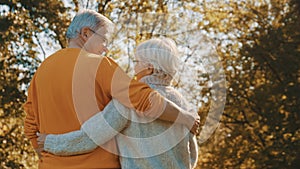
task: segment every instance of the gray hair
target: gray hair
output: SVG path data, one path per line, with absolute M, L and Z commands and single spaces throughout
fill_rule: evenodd
M 86 9 L 87 10 L 83 10 L 76 15 L 73 19 L 67 30 L 66 34 L 66 38 L 70 39 L 75 38 L 77 37 L 83 27 L 88 27 L 95 31 L 96 30 L 102 27 L 108 27 L 113 26 L 113 23 L 107 18 L 99 13 L 95 11 Z
M 176 73 L 177 73 L 180 62 L 179 58 L 178 57 L 178 50 L 175 43 L 172 39 L 166 38 L 156 38 L 145 41 L 137 46 L 135 54 L 136 58 L 144 62 L 146 62 L 152 64 L 154 68 L 156 73 L 163 75 L 163 74 L 168 75 L 173 78 Z

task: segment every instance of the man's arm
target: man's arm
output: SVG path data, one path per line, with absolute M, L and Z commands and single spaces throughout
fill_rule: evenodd
M 37 137 L 36 133 L 40 130 L 38 128 L 38 124 L 37 119 L 39 118 L 35 116 L 37 116 L 37 108 L 35 108 L 33 104 L 33 100 L 36 96 L 35 87 L 35 74 L 33 78 L 31 81 L 30 85 L 28 89 L 28 94 L 26 103 L 23 106 L 24 109 L 26 113 L 26 117 L 24 123 L 24 132 L 26 136 L 30 141 L 37 153 L 39 153 L 39 149 L 40 149 L 37 143 Z
M 166 106 L 162 113 L 159 117 L 159 119 L 172 122 L 176 122 L 184 125 L 189 128 L 192 133 L 198 133 L 198 129 L 200 122 L 200 118 L 198 114 L 196 112 L 192 113 L 182 109 L 172 102 L 166 99 Z
M 152 117 L 153 118 L 158 118 L 165 121 L 176 122 L 186 125 L 188 128 L 192 128 L 192 127 L 199 118 L 198 113 L 189 113 L 177 106 L 173 103 L 162 96 L 156 91 L 152 89 L 146 84 L 130 78 L 112 59 L 107 58 L 107 60 L 103 59 L 104 61 L 101 65 L 97 76 L 99 81 L 105 82 L 103 86 L 105 90 L 111 92 L 112 97 L 117 100 L 125 106 L 136 110 L 140 116 Z M 102 77 L 104 73 L 105 71 L 106 77 Z M 105 62 L 109 61 L 109 64 Z
M 124 117 L 123 117 L 119 111 L 124 111 L 121 113 L 126 113 L 126 115 L 130 113 L 128 108 L 125 108 L 124 106 L 116 108 L 115 104 L 117 104 L 116 100 L 109 103 L 102 112 L 98 113 L 86 121 L 82 126 L 80 130 L 58 135 L 50 134 L 46 137 L 44 144 L 44 150 L 57 155 L 66 156 L 86 153 L 92 151 L 99 146 L 105 143 L 111 139 L 126 127 L 128 120 Z

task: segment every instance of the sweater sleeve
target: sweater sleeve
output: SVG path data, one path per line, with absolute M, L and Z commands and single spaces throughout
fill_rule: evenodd
M 146 84 L 130 78 L 112 59 L 105 57 L 101 63 L 97 75 L 97 81 L 104 89 L 106 92 L 111 94 L 111 97 L 117 100 L 125 106 L 129 108 L 137 110 L 138 114 L 142 116 L 153 117 L 157 117 L 158 113 L 162 113 L 164 110 L 166 102 L 165 98 L 161 96 L 158 92 L 151 88 Z
M 111 139 L 118 134 L 127 127 L 130 121 L 127 119 L 131 119 L 130 114 L 131 110 L 122 105 L 119 101 L 118 101 L 114 99 L 104 108 L 103 113 L 98 113 L 91 118 L 82 125 L 81 130 L 85 132 L 88 137 L 92 140 L 98 145 L 101 145 L 105 143 Z
M 196 138 L 197 137 L 192 134 L 189 134 L 189 144 L 190 154 L 191 164 L 192 168 L 195 168 L 197 166 L 198 156 L 198 146 Z
M 33 78 L 31 81 L 30 85 L 28 89 L 28 94 L 26 103 L 23 106 L 24 109 L 26 113 L 26 117 L 24 123 L 24 132 L 27 138 L 31 141 L 32 145 L 34 148 L 38 148 L 37 139 L 37 132 L 39 131 L 38 127 L 38 123 L 37 119 L 38 119 L 37 115 L 38 115 L 37 111 L 37 107 L 36 109 L 33 104 L 33 100 L 36 99 L 36 95 L 35 76 L 36 76 L 35 74 Z
M 56 134 L 58 135 L 51 134 L 47 135 L 44 145 L 44 150 L 53 154 L 63 156 L 67 156 L 81 154 L 87 153 L 92 151 L 98 146 L 81 130 L 77 130 L 79 131 L 74 131 L 69 133 L 61 134 Z
M 80 130 L 58 135 L 50 134 L 46 137 L 44 148 L 47 151 L 56 155 L 64 156 L 81 154 L 89 152 L 95 149 L 96 147 L 105 143 L 111 139 L 127 126 L 128 120 L 122 115 L 126 114 L 127 116 L 130 110 L 126 108 L 114 100 L 109 103 L 102 112 L 98 113 L 86 121 L 82 126 Z M 121 110 L 124 112 L 119 112 Z M 121 107 L 117 107 L 117 105 Z

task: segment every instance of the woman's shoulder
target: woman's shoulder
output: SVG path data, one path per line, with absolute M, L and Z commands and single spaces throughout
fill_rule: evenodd
M 187 103 L 188 103 L 186 99 L 178 90 L 171 86 L 167 86 L 165 91 L 166 95 L 165 97 L 171 101 L 173 102 L 180 107 L 184 109 L 187 109 Z

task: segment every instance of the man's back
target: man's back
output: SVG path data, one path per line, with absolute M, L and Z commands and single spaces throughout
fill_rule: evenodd
M 41 133 L 59 133 L 71 131 L 77 128 L 81 128 L 75 112 L 73 103 L 72 94 L 72 83 L 73 71 L 74 67 L 77 57 L 77 50 L 63 49 L 50 56 L 42 63 L 37 72 L 35 76 L 35 83 L 37 87 L 35 91 L 37 93 L 38 105 L 37 104 L 39 115 L 39 128 Z M 67 55 L 63 55 L 67 53 Z
M 98 100 L 96 106 L 98 110 L 94 108 L 95 112 L 85 111 L 88 113 L 87 117 L 77 114 L 74 105 L 73 92 L 74 94 L 74 83 L 73 79 L 75 67 L 78 57 L 85 57 L 80 54 L 80 49 L 69 48 L 63 49 L 48 57 L 41 65 L 37 71 L 31 85 L 29 92 L 31 92 L 32 98 L 31 102 L 24 106 L 31 106 L 33 112 L 33 118 L 27 117 L 25 123 L 25 132 L 28 135 L 32 135 L 30 128 L 37 127 L 40 133 L 49 133 L 60 134 L 80 129 L 81 125 L 78 118 L 80 116 L 85 118 L 79 120 L 83 121 L 90 116 L 91 116 L 99 110 L 102 110 L 111 99 L 108 91 L 104 91 L 107 84 L 103 84 L 102 87 L 93 88 L 93 87 L 81 89 L 83 93 L 90 93 L 92 91 Z M 118 157 L 98 147 L 95 151 L 86 154 L 68 157 L 61 157 L 46 153 L 42 153 L 43 157 L 39 164 L 39 168 L 119 168 L 119 164 Z M 81 68 L 87 71 L 78 76 L 85 75 L 85 78 L 94 78 L 88 68 Z M 95 63 L 95 61 L 101 59 L 99 55 L 99 58 L 85 58 L 86 65 L 91 66 L 88 62 Z M 106 59 L 102 59 L 100 68 L 102 64 L 110 65 L 106 63 L 105 64 Z M 114 140 L 110 143 L 115 146 Z M 31 114 L 27 110 L 28 117 Z M 95 83 L 95 79 L 91 79 L 94 83 Z M 102 84 L 96 85 L 94 86 L 98 86 Z

